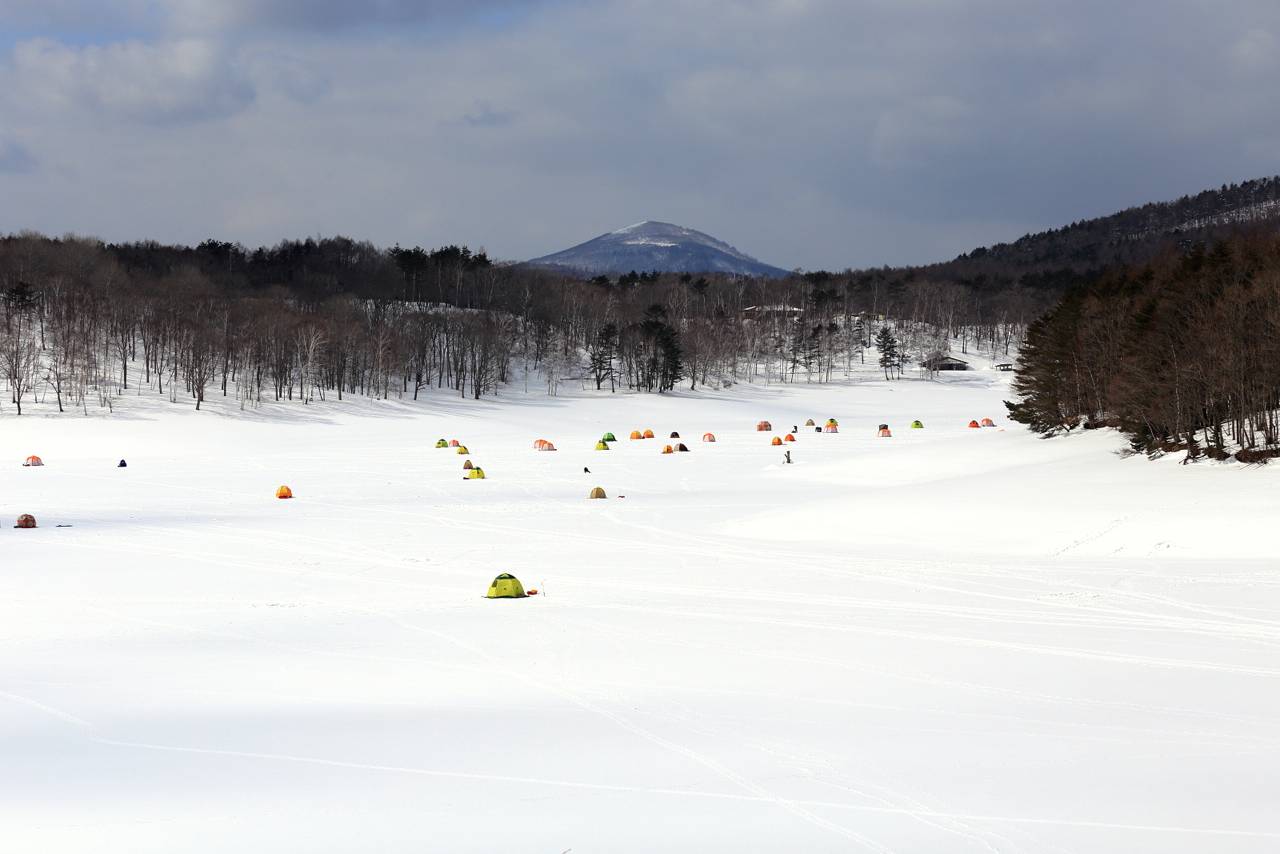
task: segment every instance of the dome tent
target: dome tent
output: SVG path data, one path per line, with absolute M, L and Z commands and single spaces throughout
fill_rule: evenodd
M 468 472 L 467 478 L 472 480 L 477 479 L 485 479 L 486 477 L 483 469 L 479 467 L 475 467 Z
M 122 459 L 121 459 L 116 467 L 121 468 L 126 468 L 127 464 L 126 460 Z
M 32 529 L 38 527 L 35 518 L 30 514 L 22 514 L 17 519 L 13 527 L 20 529 Z
M 914 420 L 911 424 L 911 429 L 923 429 L 924 426 L 921 420 Z
M 24 460 L 23 465 L 25 467 L 40 467 L 44 465 L 42 459 L 36 455 L 31 455 Z
M 878 437 L 891 437 L 892 435 L 890 429 L 886 426 L 882 426 L 878 431 Z
M 294 497 L 291 489 L 288 485 L 281 485 L 277 490 L 275 495 L 277 499 L 291 499 Z
M 555 451 L 556 449 L 553 443 L 545 439 L 539 439 L 535 441 L 533 446 L 536 451 Z
M 435 443 L 435 448 L 440 449 L 449 447 L 448 441 L 442 438 Z
M 643 437 L 641 432 L 637 430 L 633 430 L 630 434 L 629 439 L 632 440 L 641 440 Z
M 468 459 L 464 461 L 464 462 L 462 467 L 464 471 L 468 471 L 473 469 L 474 467 L 471 461 Z
M 821 432 L 828 433 L 838 433 L 838 425 L 829 422 L 825 426 L 821 428 Z
M 604 439 L 600 439 L 596 444 L 594 449 L 597 451 L 606 451 L 610 450 L 608 445 Z
M 809 427 L 815 426 L 815 422 L 811 417 L 804 422 L 804 426 Z
M 455 452 L 459 455 L 465 455 L 469 454 L 469 450 L 466 446 L 462 445 L 458 445 Z
M 781 438 L 777 436 L 774 436 L 771 441 L 771 446 L 780 446 L 784 443 Z
M 796 440 L 795 435 L 789 433 L 784 436 L 784 442 L 795 442 Z
M 981 427 L 994 427 L 996 426 L 993 420 L 989 418 L 983 418 L 981 422 Z
M 458 447 L 461 445 L 460 441 L 456 439 L 453 439 L 448 442 L 448 447 Z
M 589 495 L 589 499 L 606 499 L 607 496 L 603 488 L 597 486 L 592 489 Z
M 665 445 L 662 451 L 662 454 L 670 454 L 674 453 L 674 448 L 670 445 Z
M 643 433 L 643 439 L 654 439 L 655 437 L 654 431 L 651 429 L 646 429 Z
M 488 599 L 507 598 L 525 598 L 526 594 L 522 585 L 519 580 L 509 573 L 502 573 L 495 578 L 491 584 L 486 595 Z
M 615 435 L 611 432 L 607 432 L 602 435 L 601 441 L 606 442 L 617 442 Z
M 708 432 L 703 435 L 702 441 L 706 443 L 712 443 L 716 442 L 716 438 L 714 434 Z
M 770 422 L 766 421 L 760 421 L 756 426 L 757 432 L 768 432 L 772 430 L 772 426 Z
M 689 448 L 683 443 L 678 443 L 675 448 L 676 452 L 685 453 L 689 452 Z
M 838 426 L 838 421 L 833 418 L 829 418 L 826 423 L 833 426 Z
M 975 420 L 971 420 L 967 426 L 972 429 L 976 429 L 980 427 L 979 423 Z
M 670 434 L 669 438 L 672 439 L 678 439 L 680 438 L 680 434 L 678 432 L 674 431 Z

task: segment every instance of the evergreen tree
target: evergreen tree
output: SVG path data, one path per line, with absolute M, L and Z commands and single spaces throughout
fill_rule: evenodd
M 898 349 L 899 343 L 890 328 L 886 325 L 880 328 L 875 340 L 875 346 L 880 354 L 879 365 L 884 371 L 886 380 L 894 379 L 901 367 L 901 357 Z

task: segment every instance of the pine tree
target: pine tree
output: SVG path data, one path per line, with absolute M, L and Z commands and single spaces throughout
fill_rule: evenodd
M 879 365 L 884 371 L 886 380 L 893 379 L 901 367 L 901 359 L 898 349 L 899 343 L 890 328 L 886 325 L 881 327 L 876 337 L 875 344 L 876 348 L 880 354 Z

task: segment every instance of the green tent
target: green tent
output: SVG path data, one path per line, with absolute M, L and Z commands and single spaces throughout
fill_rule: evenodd
M 438 440 L 435 446 L 437 449 L 449 447 L 448 442 L 443 438 Z
M 600 451 L 605 451 L 609 450 L 608 445 L 603 438 L 595 444 L 595 450 Z
M 916 420 L 912 422 L 911 427 L 913 429 L 923 429 L 924 425 L 920 420 Z
M 601 439 L 602 442 L 613 442 L 617 441 L 613 433 L 609 432 L 606 432 Z
M 525 598 L 526 594 L 520 580 L 507 573 L 503 573 L 496 577 L 490 586 L 486 598 Z

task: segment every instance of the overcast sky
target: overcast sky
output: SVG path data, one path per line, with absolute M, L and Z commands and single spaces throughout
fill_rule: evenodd
M 0 229 L 188 242 L 212 237 L 259 245 L 290 237 L 340 233 L 386 245 L 464 242 L 505 260 L 545 254 L 641 219 L 667 220 L 708 232 L 771 264 L 809 269 L 923 262 L 1124 207 L 1280 171 L 1280 3 L 1272 0 L 418 0 L 0 0 Z

